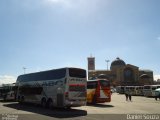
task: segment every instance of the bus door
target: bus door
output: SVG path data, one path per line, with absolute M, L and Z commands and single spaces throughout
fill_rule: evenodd
M 110 93 L 111 95 L 110 91 L 111 93 L 110 89 L 110 86 L 109 81 L 105 80 L 99 80 L 100 90 L 100 98 L 110 98 Z
M 87 102 L 90 103 L 96 103 L 98 94 L 99 93 L 97 87 L 98 87 L 97 82 L 98 81 L 88 81 L 87 84 Z

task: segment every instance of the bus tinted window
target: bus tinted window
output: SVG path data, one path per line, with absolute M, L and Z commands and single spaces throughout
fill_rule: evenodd
M 152 90 L 154 90 L 158 87 L 152 87 Z
M 93 81 L 95 82 L 87 82 L 87 88 L 90 89 L 95 89 L 97 86 L 97 81 Z
M 69 76 L 72 77 L 82 78 L 86 78 L 86 71 L 81 69 L 71 68 L 69 70 Z
M 105 80 L 100 80 L 99 82 L 102 87 L 109 87 L 110 86 L 110 82 Z
M 64 77 L 65 77 L 66 73 L 66 69 L 56 69 L 58 70 L 53 70 L 41 72 L 34 73 L 22 75 L 18 77 L 17 81 L 24 81 L 22 82 L 31 81 L 36 81 L 49 80 L 60 79 Z
M 144 89 L 150 89 L 152 87 L 148 86 L 144 86 Z
M 39 93 L 40 95 L 43 89 L 42 87 L 35 87 L 27 86 L 23 86 L 18 89 L 20 89 L 20 93 L 26 95 L 32 95 L 37 94 L 38 95 Z

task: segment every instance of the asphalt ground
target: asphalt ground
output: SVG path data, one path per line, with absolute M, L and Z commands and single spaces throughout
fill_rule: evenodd
M 0 101 L 0 120 L 51 120 L 55 119 L 76 120 L 160 120 L 160 100 L 157 100 L 157 101 L 153 98 L 149 98 L 141 96 L 132 96 L 132 101 L 126 101 L 125 95 L 121 94 L 113 93 L 112 95 L 112 99 L 110 103 L 105 103 L 93 105 L 90 104 L 86 106 L 76 107 L 69 109 L 70 110 L 64 109 L 60 109 L 56 108 L 51 110 L 49 109 L 45 109 L 39 106 L 31 104 L 22 104 L 22 105 L 16 102 L 9 101 L 5 102 L 4 101 Z

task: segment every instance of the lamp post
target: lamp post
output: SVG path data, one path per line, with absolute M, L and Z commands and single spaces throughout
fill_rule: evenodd
M 27 68 L 25 67 L 23 67 L 24 73 L 25 74 Z
M 109 64 L 110 60 L 105 60 L 106 63 L 107 61 L 107 71 L 108 69 L 108 62 Z

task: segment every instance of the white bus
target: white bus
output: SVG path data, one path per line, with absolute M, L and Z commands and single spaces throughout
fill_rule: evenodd
M 87 87 L 86 70 L 78 68 L 62 68 L 60 69 L 54 69 L 52 70 L 39 72 L 21 75 L 17 78 L 17 80 L 16 84 L 18 87 L 17 94 L 17 98 L 19 102 L 28 102 L 37 104 L 41 104 L 44 107 L 48 107 L 50 108 L 55 107 L 59 107 L 68 108 L 73 107 L 86 105 L 86 97 Z
M 135 86 L 125 86 L 124 89 L 124 93 L 127 91 L 129 91 L 131 95 L 135 95 L 136 93 L 135 94 L 136 90 L 135 92 Z
M 142 96 L 143 94 L 143 86 L 125 86 L 124 91 L 127 92 L 125 91 L 130 91 L 131 95 L 133 95 Z
M 158 88 L 160 88 L 160 85 L 144 85 L 143 91 L 144 95 L 144 96 L 149 97 L 154 97 L 155 95 L 155 91 L 154 90 Z
M 143 92 L 143 88 L 145 87 L 141 86 L 135 86 L 135 95 L 139 96 L 143 96 L 144 95 Z
M 125 86 L 116 86 L 116 92 L 120 94 L 124 94 L 124 90 Z

